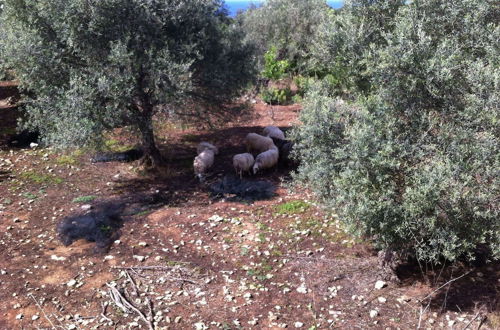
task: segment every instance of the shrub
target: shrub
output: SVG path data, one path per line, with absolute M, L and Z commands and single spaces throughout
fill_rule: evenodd
M 261 93 L 261 97 L 264 102 L 269 104 L 276 105 L 286 105 L 291 99 L 292 94 L 290 89 L 288 88 L 281 89 L 279 88 L 271 87 L 266 89 Z
M 500 218 L 499 195 L 500 141 L 499 120 L 500 88 L 499 49 L 496 45 L 500 32 L 498 21 L 500 7 L 493 1 L 458 0 L 454 1 L 422 0 L 412 2 L 400 9 L 391 33 L 385 34 L 383 44 L 365 60 L 373 80 L 371 95 L 351 105 L 342 105 L 333 98 L 327 83 L 316 85 L 307 96 L 301 118 L 303 125 L 295 130 L 296 152 L 302 161 L 296 178 L 312 187 L 327 205 L 338 212 L 342 220 L 358 233 L 372 237 L 378 246 L 416 256 L 420 260 L 437 264 L 444 258 L 451 261 L 461 257 L 474 258 L 474 249 L 481 244 L 491 248 L 494 258 L 500 258 Z
M 287 72 L 290 67 L 289 61 L 285 60 L 277 60 L 277 49 L 273 46 L 270 50 L 265 53 L 264 58 L 265 62 L 264 66 L 264 70 L 262 72 L 262 76 L 269 79 L 275 80 L 279 80 L 283 78 Z

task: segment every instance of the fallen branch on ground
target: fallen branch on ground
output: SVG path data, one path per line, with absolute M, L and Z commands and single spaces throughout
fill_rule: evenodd
M 106 285 L 108 286 L 110 295 L 114 303 L 119 307 L 126 313 L 130 313 L 130 311 L 134 311 L 145 321 L 148 326 L 150 330 L 154 330 L 155 328 L 153 321 L 148 319 L 143 313 L 126 299 L 124 295 L 119 292 L 115 287 L 107 283 Z

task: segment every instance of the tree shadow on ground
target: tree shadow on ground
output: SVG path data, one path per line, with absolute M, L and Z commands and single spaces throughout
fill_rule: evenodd
M 449 312 L 468 313 L 477 313 L 480 308 L 484 309 L 488 312 L 500 311 L 500 261 L 490 262 L 484 262 L 480 265 L 474 265 L 458 262 L 454 264 L 444 264 L 435 268 L 428 266 L 420 265 L 415 261 L 398 267 L 397 272 L 398 276 L 401 281 L 403 286 L 410 286 L 417 282 L 423 282 L 430 286 L 432 290 L 426 296 L 420 297 L 421 302 L 424 307 L 428 305 L 432 311 L 443 313 Z

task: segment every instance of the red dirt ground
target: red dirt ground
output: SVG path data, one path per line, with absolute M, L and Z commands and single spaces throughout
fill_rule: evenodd
M 105 163 L 90 164 L 90 154 L 79 152 L 62 154 L 52 149 L 12 150 L 5 144 L 13 129 L 18 111 L 4 100 L 15 94 L 14 84 L 0 83 L 0 231 L 0 329 L 128 329 L 134 327 L 154 329 L 261 329 L 265 328 L 342 329 L 372 328 L 383 329 L 441 328 L 459 329 L 472 328 L 492 329 L 499 326 L 500 266 L 496 262 L 472 270 L 464 266 L 447 267 L 443 272 L 427 270 L 425 280 L 420 270 L 408 266 L 400 271 L 401 284 L 390 283 L 379 291 L 374 287 L 379 278 L 378 258 L 368 242 L 362 242 L 345 233 L 336 214 L 327 214 L 315 205 L 313 196 L 305 189 L 287 189 L 289 168 L 280 168 L 260 175 L 259 179 L 272 181 L 279 186 L 276 198 L 251 204 L 210 199 L 206 185 L 198 183 L 192 172 L 192 162 L 198 141 L 212 141 L 221 151 L 208 183 L 215 181 L 225 173 L 232 173 L 231 156 L 244 150 L 241 140 L 249 132 L 260 132 L 264 126 L 273 124 L 286 129 L 296 122 L 300 106 L 268 106 L 259 102 L 253 106 L 252 117 L 230 123 L 217 130 L 182 129 L 159 123 L 158 132 L 163 153 L 169 161 L 169 176 L 153 177 L 138 172 L 138 164 Z M 113 204 L 124 204 L 123 225 L 116 240 L 106 254 L 95 253 L 94 243 L 79 240 L 66 248 L 57 237 L 56 226 L 65 217 L 84 212 L 75 197 L 96 196 L 90 203 L 95 211 Z M 114 135 L 110 143 L 113 148 L 135 144 L 133 138 L 123 130 Z M 114 286 L 133 307 L 119 308 L 109 286 Z M 471 270 L 468 274 L 438 290 L 439 286 Z

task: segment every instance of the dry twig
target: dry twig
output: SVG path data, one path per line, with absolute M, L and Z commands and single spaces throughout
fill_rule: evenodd
M 442 289 L 444 287 L 458 280 L 471 273 L 473 271 L 471 270 L 467 272 L 456 278 L 450 280 L 444 284 L 442 285 L 438 288 L 434 290 L 421 300 L 422 301 L 423 301 L 431 296 L 435 293 Z
M 153 321 L 148 319 L 144 314 L 143 312 L 142 312 L 132 304 L 113 286 L 109 284 L 107 284 L 111 296 L 116 305 L 122 309 L 123 311 L 127 313 L 131 311 L 135 311 L 146 323 L 148 326 L 150 330 L 154 330 L 155 328 Z
M 56 328 L 55 326 L 45 312 L 35 297 L 30 293 L 28 295 L 34 300 L 36 304 L 43 314 L 44 316 L 54 329 Z

